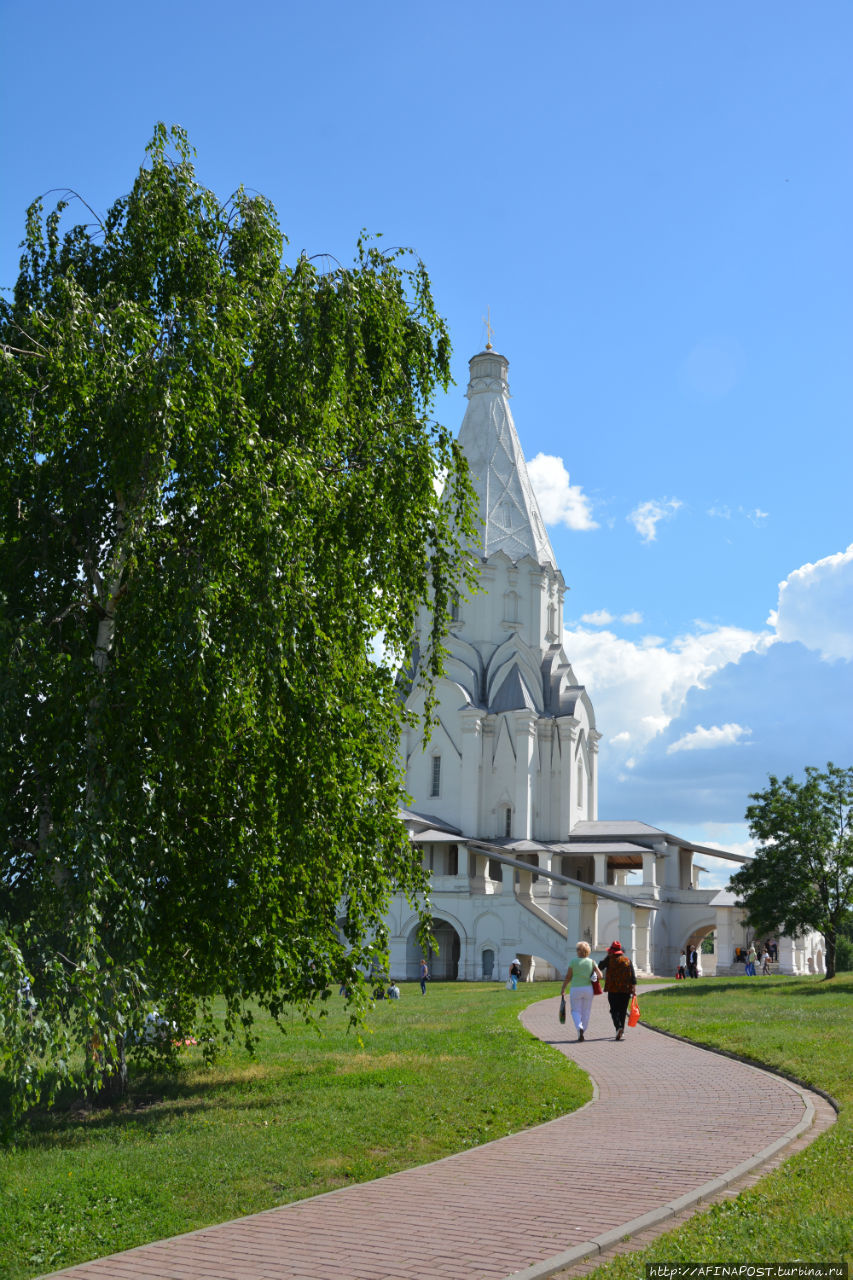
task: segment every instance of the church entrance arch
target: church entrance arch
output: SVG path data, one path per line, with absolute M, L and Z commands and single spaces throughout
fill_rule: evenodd
M 700 976 L 713 976 L 716 972 L 717 963 L 715 926 L 706 924 L 698 927 L 694 926 L 686 941 L 684 949 L 689 954 L 690 950 L 695 948 L 698 955 L 698 972 Z M 704 940 L 709 937 L 714 938 L 714 951 L 703 955 L 702 946 Z
M 431 922 L 430 930 L 435 942 L 435 948 L 430 946 L 426 957 L 432 979 L 440 981 L 452 981 L 457 979 L 461 952 L 461 941 L 456 929 L 447 921 L 435 916 Z M 406 975 L 408 980 L 417 980 L 420 972 L 420 962 L 424 952 L 418 937 L 418 928 L 416 924 L 408 934 L 406 952 Z

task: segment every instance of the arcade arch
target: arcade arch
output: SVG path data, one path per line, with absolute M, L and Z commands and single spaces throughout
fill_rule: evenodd
M 432 917 L 430 930 L 435 942 L 435 949 L 430 945 L 426 957 L 431 977 L 439 981 L 457 981 L 461 951 L 461 940 L 458 932 L 450 922 L 439 917 Z M 406 980 L 416 980 L 419 976 L 420 961 L 424 954 L 418 935 L 418 926 L 415 922 L 407 937 L 406 948 Z

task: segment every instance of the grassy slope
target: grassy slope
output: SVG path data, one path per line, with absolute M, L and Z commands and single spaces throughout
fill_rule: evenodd
M 840 1105 L 839 1122 L 808 1147 L 733 1201 L 722 1202 L 654 1242 L 648 1249 L 620 1258 L 591 1272 L 588 1280 L 640 1280 L 647 1262 L 754 1264 L 799 1261 L 814 1262 L 853 1261 L 853 978 L 845 973 L 829 982 L 814 978 L 721 978 L 681 984 L 642 999 L 643 1021 L 708 1045 L 735 1052 L 790 1074 L 831 1094 Z
M 321 1035 L 296 1019 L 284 1038 L 268 1023 L 261 1022 L 262 1041 L 254 1061 L 241 1051 L 231 1052 L 208 1072 L 191 1049 L 177 1079 L 135 1078 L 128 1104 L 116 1110 L 81 1111 L 80 1106 L 32 1119 L 13 1149 L 0 1154 L 0 1277 L 19 1280 L 59 1267 L 423 1163 L 549 1119 L 585 1103 L 592 1091 L 582 1071 L 525 1033 L 516 1016 L 523 1005 L 558 991 L 556 984 L 534 984 L 511 994 L 496 984 L 432 984 L 424 998 L 416 985 L 404 986 L 402 1000 L 378 1004 L 362 1044 L 347 1030 L 341 1001 L 335 999 Z

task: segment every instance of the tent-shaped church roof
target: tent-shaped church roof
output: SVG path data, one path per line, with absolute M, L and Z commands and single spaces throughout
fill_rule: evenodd
M 459 441 L 468 459 L 471 480 L 477 494 L 479 519 L 484 530 L 479 552 L 487 559 L 501 550 L 515 563 L 527 556 L 539 564 L 557 568 L 556 557 L 546 530 L 530 480 L 509 403 L 508 359 L 493 350 L 487 349 L 471 357 L 467 395 L 469 403 L 459 433 Z

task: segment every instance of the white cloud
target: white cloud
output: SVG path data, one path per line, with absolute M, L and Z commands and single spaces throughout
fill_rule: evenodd
M 610 629 L 579 624 L 565 628 L 565 647 L 579 682 L 586 686 L 594 705 L 598 730 L 603 732 L 600 790 L 602 817 L 631 815 L 686 835 L 682 825 L 719 823 L 720 829 L 691 839 L 736 850 L 746 834 L 743 824 L 736 840 L 725 828 L 743 815 L 749 794 L 764 787 L 768 774 L 801 773 L 804 764 L 846 758 L 850 745 L 849 707 L 853 705 L 853 547 L 795 570 L 780 584 L 778 607 L 771 611 L 765 628 L 757 631 L 694 622 L 691 631 L 674 639 L 646 634 L 627 639 Z
M 655 635 L 635 641 L 624 639 L 607 630 L 597 631 L 579 625 L 565 632 L 565 646 L 578 679 L 587 687 L 594 704 L 597 721 L 619 753 L 625 750 L 629 739 L 632 752 L 640 751 L 664 730 L 679 713 L 691 688 L 703 688 L 714 673 L 750 652 L 762 652 L 776 639 L 772 634 L 733 627 L 702 628 L 694 634 L 682 635 L 668 644 Z
M 580 619 L 581 623 L 591 626 L 607 626 L 618 619 L 606 609 L 600 609 L 582 615 Z M 640 625 L 643 620 L 643 614 L 637 611 L 621 614 L 618 620 L 627 625 Z M 659 638 L 650 638 L 656 643 L 660 642 Z
M 704 750 L 728 746 L 738 742 L 744 737 L 752 734 L 750 729 L 733 722 L 708 728 L 700 725 L 694 730 L 684 735 L 667 747 L 667 754 L 672 754 L 679 751 Z
M 850 708 L 853 704 L 853 662 L 827 662 L 800 643 L 775 642 L 715 671 L 703 685 L 689 689 L 680 714 L 661 735 L 648 744 L 616 796 L 606 798 L 609 773 L 620 768 L 622 751 L 608 747 L 601 757 L 602 776 L 600 792 L 603 816 L 631 813 L 680 834 L 684 823 L 730 822 L 742 818 L 750 795 L 766 787 L 768 774 L 801 776 L 805 764 L 850 758 Z M 669 755 L 666 748 L 700 726 L 723 726 L 734 720 L 752 730 L 748 739 L 721 745 L 716 750 L 684 750 Z M 728 847 L 731 836 L 711 836 Z
M 545 524 L 565 524 L 568 528 L 579 531 L 590 530 L 600 527 L 592 517 L 590 500 L 583 492 L 580 486 L 570 484 L 569 473 L 560 457 L 539 453 L 527 465 L 528 474 L 536 495 Z
M 680 500 L 674 499 L 649 500 L 638 505 L 626 518 L 633 525 L 644 541 L 649 542 L 656 540 L 658 523 L 673 517 L 675 513 L 682 505 Z
M 758 508 L 749 509 L 739 506 L 736 514 L 747 519 L 757 527 L 768 518 L 769 513 Z M 727 505 L 715 506 L 707 509 L 707 514 L 713 518 L 731 520 L 733 516 L 732 510 Z
M 798 641 L 821 654 L 824 659 L 853 659 L 853 543 L 847 549 L 813 563 L 808 563 L 793 571 L 779 586 L 779 596 L 775 619 L 777 634 L 782 641 Z

